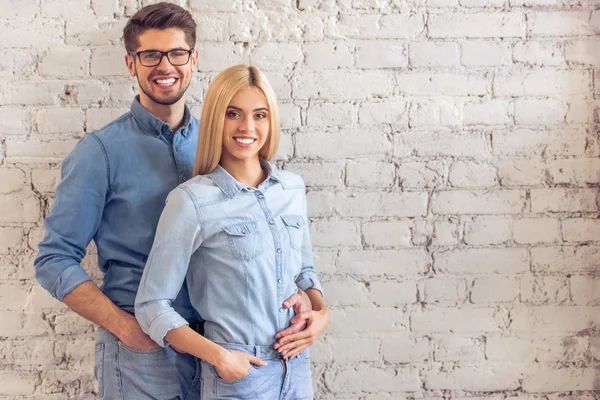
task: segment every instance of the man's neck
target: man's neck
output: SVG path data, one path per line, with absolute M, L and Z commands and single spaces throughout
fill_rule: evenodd
M 149 112 L 155 116 L 155 117 L 171 126 L 174 133 L 184 124 L 185 104 L 185 98 L 183 97 L 177 102 L 171 105 L 165 105 L 159 104 L 149 99 L 145 96 L 140 96 L 140 104 Z
M 232 176 L 243 185 L 256 188 L 266 179 L 267 175 L 261 166 L 258 157 L 254 159 L 231 161 L 224 158 L 221 159 L 221 166 Z

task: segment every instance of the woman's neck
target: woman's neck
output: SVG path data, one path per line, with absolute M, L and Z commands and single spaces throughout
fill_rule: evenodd
M 262 169 L 259 157 L 245 160 L 228 160 L 222 157 L 220 164 L 222 168 L 223 168 L 240 183 L 246 186 L 257 188 L 261 182 L 265 180 L 267 176 L 266 172 Z

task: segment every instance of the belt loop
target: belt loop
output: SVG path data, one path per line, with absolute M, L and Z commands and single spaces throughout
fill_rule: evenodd
M 261 350 L 260 346 L 255 345 L 254 348 L 255 356 L 260 359 L 262 355 L 261 354 Z

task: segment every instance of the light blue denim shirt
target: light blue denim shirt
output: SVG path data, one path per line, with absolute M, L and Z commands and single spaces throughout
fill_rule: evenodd
M 218 343 L 270 345 L 275 342 L 275 334 L 288 326 L 294 310 L 282 308 L 283 301 L 297 291 L 297 286 L 303 289 L 314 288 L 323 291 L 313 266 L 312 248 L 307 219 L 305 187 L 301 178 L 293 173 L 273 169 L 271 165 L 263 164 L 270 172 L 268 177 L 257 189 L 243 186 L 219 165 L 211 174 L 196 177 L 181 185 L 170 194 L 158 226 L 152 250 L 147 263 L 136 299 L 135 313 L 142 329 L 158 343 L 164 346 L 164 338 L 168 331 L 184 325 L 187 321 L 171 306 L 186 277 L 192 304 L 205 322 L 205 337 Z
M 177 185 L 191 177 L 197 144 L 198 121 L 186 106 L 183 126 L 175 132 L 169 126 L 144 109 L 136 97 L 130 111 L 100 130 L 85 136 L 63 162 L 61 174 L 62 180 L 57 189 L 53 207 L 45 222 L 46 232 L 34 262 L 37 281 L 56 298 L 61 300 L 76 287 L 90 278 L 80 264 L 89 242 L 93 239 L 98 249 L 98 264 L 104 275 L 103 292 L 118 306 L 133 311 L 135 297 L 145 263 L 150 252 L 156 228 L 167 196 Z M 197 319 L 184 289 L 174 306 L 188 320 Z

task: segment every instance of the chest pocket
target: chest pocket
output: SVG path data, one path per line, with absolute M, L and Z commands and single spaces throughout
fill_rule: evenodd
M 301 251 L 302 247 L 303 237 L 303 227 L 305 224 L 304 218 L 300 215 L 284 215 L 281 217 L 288 232 L 290 240 L 290 244 L 292 248 Z
M 226 226 L 222 230 L 227 234 L 230 247 L 234 258 L 238 259 L 249 260 L 253 259 L 263 252 L 263 246 L 262 235 L 258 229 L 258 225 L 256 221 L 246 221 Z

